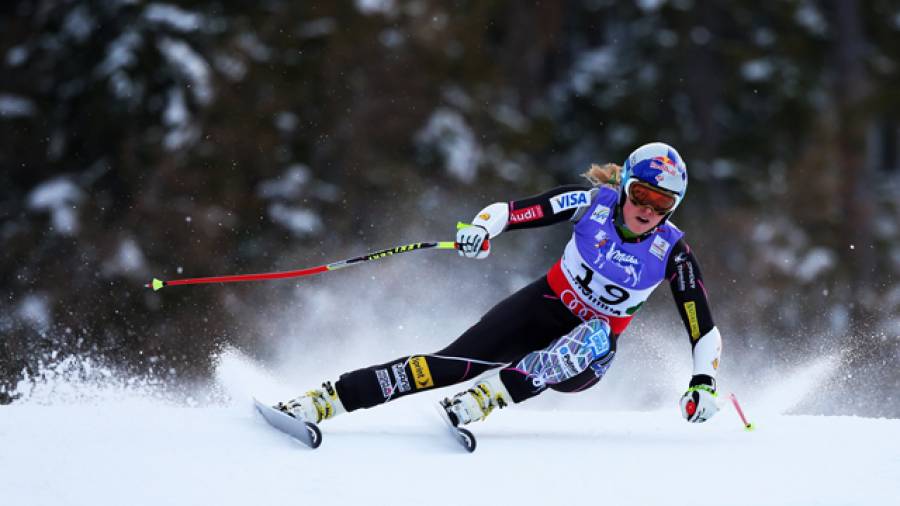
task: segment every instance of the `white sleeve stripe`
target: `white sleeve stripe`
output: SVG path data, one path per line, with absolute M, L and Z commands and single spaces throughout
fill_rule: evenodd
M 481 210 L 472 221 L 472 225 L 479 225 L 485 228 L 488 232 L 490 238 L 494 238 L 504 231 L 508 223 L 509 217 L 509 204 L 499 202 L 490 205 Z
M 717 373 L 721 351 L 722 343 L 721 336 L 717 328 L 713 327 L 710 331 L 705 334 L 698 339 L 694 346 L 693 353 L 693 375 L 703 374 L 715 378 Z

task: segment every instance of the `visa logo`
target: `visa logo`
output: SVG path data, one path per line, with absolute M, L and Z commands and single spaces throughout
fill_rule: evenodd
M 570 209 L 589 204 L 588 200 L 589 192 L 585 191 L 574 191 L 565 193 L 551 199 L 551 204 L 554 214 Z

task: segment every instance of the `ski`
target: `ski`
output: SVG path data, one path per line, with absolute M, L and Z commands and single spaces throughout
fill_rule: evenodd
M 318 448 L 322 441 L 322 433 L 316 424 L 296 418 L 271 406 L 265 404 L 254 398 L 253 400 L 256 408 L 268 424 L 313 449 Z
M 475 451 L 478 442 L 472 432 L 467 429 L 459 427 L 454 424 L 445 408 L 444 401 L 441 401 L 436 408 L 439 416 L 443 421 L 448 429 L 448 431 L 455 441 L 461 445 L 467 452 L 471 453 Z
M 318 426 L 314 423 L 299 419 L 260 401 L 255 398 L 253 400 L 256 408 L 269 425 L 312 449 L 318 448 L 322 441 L 322 433 Z M 475 451 L 478 442 L 470 430 L 455 426 L 443 406 L 439 404 L 436 408 L 440 417 L 444 424 L 449 435 L 464 449 L 470 453 Z

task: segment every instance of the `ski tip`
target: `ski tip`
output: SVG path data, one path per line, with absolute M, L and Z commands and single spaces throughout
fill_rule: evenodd
M 457 427 L 456 430 L 461 443 L 466 451 L 470 453 L 474 452 L 477 446 L 477 441 L 473 434 L 469 430 L 462 428 Z
M 151 288 L 155 291 L 157 291 L 163 288 L 166 284 L 165 282 L 156 278 L 154 278 L 151 282 L 144 286 L 148 287 L 146 288 Z
M 309 434 L 310 440 L 309 447 L 312 449 L 317 449 L 321 445 L 322 439 L 322 435 L 321 431 L 317 425 L 313 423 L 309 422 L 304 422 L 304 423 Z

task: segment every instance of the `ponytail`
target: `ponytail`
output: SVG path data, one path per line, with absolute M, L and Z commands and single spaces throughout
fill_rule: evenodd
M 597 186 L 606 185 L 613 186 L 617 186 L 621 184 L 621 173 L 622 169 L 619 165 L 612 163 L 607 163 L 603 165 L 592 164 L 588 170 L 582 174 L 592 185 Z

